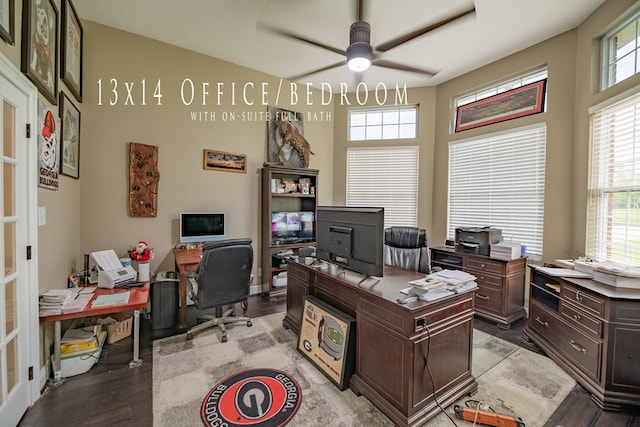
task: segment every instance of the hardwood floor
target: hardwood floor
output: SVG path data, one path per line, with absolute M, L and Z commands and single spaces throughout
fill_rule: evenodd
M 134 426 L 147 427 L 152 426 L 152 343 L 154 339 L 173 334 L 177 331 L 150 330 L 147 322 L 141 321 L 140 357 L 145 361 L 140 367 L 132 369 L 126 366 L 131 359 L 132 337 L 128 338 L 105 347 L 100 361 L 87 373 L 66 379 L 65 383 L 56 388 L 47 389 L 33 407 L 29 408 L 19 425 L 20 427 L 43 426 Z M 631 408 L 627 411 L 618 413 L 601 411 L 582 387 L 577 386 L 548 421 L 544 427 L 562 426 L 567 427 L 640 427 L 640 408 Z M 526 320 L 517 321 L 510 330 L 499 329 L 492 323 L 476 318 L 474 326 L 483 331 L 542 354 L 536 346 L 526 340 L 522 332 L 526 324 Z M 285 301 L 271 302 L 260 296 L 251 296 L 249 303 L 249 317 L 257 317 L 283 311 L 287 308 Z M 195 324 L 195 311 L 189 311 L 189 325 Z M 467 425 L 466 421 L 456 420 L 457 425 Z

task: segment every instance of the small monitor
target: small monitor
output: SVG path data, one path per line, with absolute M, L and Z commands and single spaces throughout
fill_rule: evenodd
M 226 239 L 226 217 L 225 213 L 219 212 L 182 212 L 179 219 L 180 227 L 180 243 L 193 242 L 203 242 Z

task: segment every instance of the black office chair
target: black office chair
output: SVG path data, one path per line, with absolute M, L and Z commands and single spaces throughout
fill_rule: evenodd
M 385 229 L 384 244 L 384 263 L 410 270 L 431 274 L 430 255 L 426 230 L 415 227 L 393 226 Z
M 205 315 L 199 316 L 198 320 L 205 320 L 187 331 L 187 339 L 192 339 L 195 333 L 211 327 L 218 327 L 222 330 L 221 341 L 226 343 L 227 339 L 225 325 L 230 323 L 245 322 L 248 327 L 252 326 L 252 320 L 247 316 L 248 302 L 252 277 L 253 252 L 251 238 L 242 238 L 211 242 L 204 245 L 202 249 L 202 258 L 195 272 L 191 272 L 187 277 L 188 295 L 194 302 L 197 309 L 201 310 L 215 308 L 215 315 Z M 235 303 L 241 303 L 243 311 L 243 316 L 235 317 L 234 312 Z

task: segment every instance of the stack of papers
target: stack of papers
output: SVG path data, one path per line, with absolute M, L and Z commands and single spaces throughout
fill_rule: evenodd
M 461 270 L 446 270 L 446 269 L 431 274 L 422 279 L 411 281 L 408 283 L 413 286 L 406 291 L 411 294 L 418 295 L 420 299 L 427 301 L 432 301 L 443 297 L 477 288 L 476 277 L 468 273 Z
M 640 288 L 640 267 L 623 265 L 623 264 L 608 261 L 606 262 L 598 262 L 593 265 L 593 280 L 613 286 L 629 288 Z
M 40 296 L 39 303 L 39 316 L 43 317 L 46 316 L 59 315 L 63 313 L 63 307 L 74 299 L 81 288 L 68 288 L 66 289 L 50 289 Z
M 490 258 L 507 261 L 513 260 L 521 257 L 522 248 L 520 243 L 502 241 L 495 244 L 490 244 Z

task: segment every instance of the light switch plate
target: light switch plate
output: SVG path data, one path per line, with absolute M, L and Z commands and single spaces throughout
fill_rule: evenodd
M 41 226 L 46 224 L 46 207 L 38 207 L 38 225 Z

